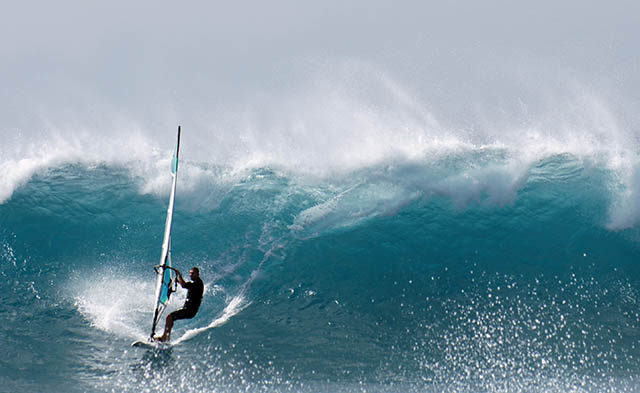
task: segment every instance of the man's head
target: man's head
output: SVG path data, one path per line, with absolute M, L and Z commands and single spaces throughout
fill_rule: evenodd
M 196 267 L 192 267 L 190 270 L 190 276 L 191 280 L 196 280 L 194 279 L 199 278 L 199 269 Z

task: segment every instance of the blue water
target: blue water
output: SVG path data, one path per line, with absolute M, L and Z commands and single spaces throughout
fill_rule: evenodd
M 174 346 L 163 350 L 131 348 L 130 343 L 149 335 L 155 275 L 151 267 L 158 262 L 168 197 L 169 168 L 156 180 L 145 178 L 138 162 L 68 162 L 42 167 L 12 189 L 0 206 L 0 272 L 2 279 L 0 342 L 6 353 L 0 360 L 0 390 L 16 392 L 241 392 L 631 392 L 640 390 L 640 232 L 628 202 L 634 189 L 620 189 L 620 173 L 598 160 L 589 161 L 571 154 L 551 154 L 522 164 L 501 149 L 475 149 L 421 160 L 392 160 L 333 175 L 314 177 L 275 167 L 256 167 L 238 171 L 185 160 L 179 173 L 172 241 L 173 264 L 184 272 L 199 265 L 206 289 L 201 310 L 194 319 L 175 323 Z M 178 292 L 170 308 L 180 307 L 185 292 Z

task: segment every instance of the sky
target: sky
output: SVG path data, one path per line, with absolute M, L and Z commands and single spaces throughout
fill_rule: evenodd
M 137 132 L 147 136 L 172 135 L 178 122 L 208 142 L 222 144 L 227 150 L 245 144 L 248 134 L 255 144 L 271 143 L 269 149 L 288 149 L 324 133 L 334 137 L 352 133 L 354 142 L 363 135 L 354 129 L 374 122 L 382 128 L 425 127 L 454 129 L 472 139 L 494 139 L 533 125 L 550 129 L 561 123 L 594 128 L 605 117 L 626 132 L 637 134 L 640 123 L 638 114 L 640 81 L 640 3 L 633 1 L 423 1 L 239 1 L 235 2 L 195 1 L 184 3 L 164 1 L 70 1 L 52 2 L 30 0 L 4 3 L 0 28 L 0 118 L 0 136 L 13 142 L 0 149 L 0 154 L 9 155 L 19 146 L 53 135 L 122 135 Z M 305 141 L 278 143 L 302 132 Z M 583 122 L 595 111 L 605 115 Z M 361 113 L 366 120 L 353 120 L 353 113 Z M 171 146 L 170 137 L 159 146 Z

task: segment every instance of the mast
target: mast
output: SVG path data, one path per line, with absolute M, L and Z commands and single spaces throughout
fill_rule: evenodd
M 178 164 L 180 140 L 181 127 L 178 126 L 177 142 L 171 165 L 172 183 L 165 225 L 160 262 L 155 268 L 157 275 L 155 297 L 154 314 L 151 332 L 151 339 L 155 334 L 156 328 L 162 314 L 165 309 L 171 294 L 171 285 L 174 279 L 173 269 L 171 266 L 171 253 L 170 249 L 171 243 L 171 231 L 174 205 L 177 181 Z

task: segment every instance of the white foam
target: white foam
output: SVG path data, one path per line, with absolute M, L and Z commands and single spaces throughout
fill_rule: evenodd
M 154 286 L 152 280 L 141 280 L 134 277 L 127 277 L 112 271 L 106 273 L 85 275 L 82 279 L 78 277 L 74 278 L 74 282 L 71 286 L 75 292 L 73 296 L 78 311 L 97 329 L 121 337 L 133 339 L 147 338 L 150 325 L 149 317 L 153 309 L 154 295 Z
M 609 220 L 607 224 L 608 229 L 619 230 L 629 228 L 637 224 L 640 220 L 640 158 L 636 158 L 635 162 L 626 161 L 627 165 L 623 167 L 619 167 L 617 172 L 618 174 L 617 181 L 610 185 L 614 199 L 610 207 Z
M 481 201 L 500 206 L 512 203 L 516 196 L 517 191 L 521 188 L 527 178 L 533 162 L 511 159 L 504 163 L 487 165 L 483 167 L 466 169 L 457 174 L 445 178 L 428 187 L 440 194 L 446 195 L 457 205 L 462 207 L 473 201 Z
M 302 80 L 277 91 L 257 91 L 246 104 L 231 104 L 211 114 L 204 114 L 195 121 L 183 126 L 180 190 L 184 193 L 197 192 L 212 185 L 231 184 L 250 169 L 267 167 L 301 178 L 333 182 L 373 168 L 401 165 L 420 165 L 426 167 L 462 154 L 482 156 L 488 152 L 503 152 L 503 162 L 486 163 L 469 161 L 466 167 L 437 183 L 416 181 L 410 186 L 403 180 L 386 179 L 389 191 L 382 191 L 383 183 L 376 192 L 380 205 L 392 194 L 391 209 L 412 199 L 417 188 L 450 196 L 457 204 L 465 204 L 483 195 L 498 205 L 510 203 L 528 175 L 528 169 L 537 162 L 552 155 L 565 154 L 593 161 L 618 174 L 620 185 L 611 188 L 615 202 L 611 210 L 611 228 L 633 225 L 638 214 L 632 211 L 636 185 L 633 168 L 637 160 L 636 137 L 619 119 L 618 114 L 602 96 L 574 81 L 558 88 L 563 94 L 556 100 L 547 92 L 536 98 L 544 102 L 527 119 L 515 115 L 499 120 L 478 117 L 470 129 L 460 129 L 454 119 L 439 118 L 422 99 L 386 73 L 363 62 L 343 61 L 309 73 Z M 92 164 L 100 162 L 125 166 L 140 180 L 140 193 L 168 194 L 170 178 L 167 174 L 174 141 L 174 129 L 147 129 L 143 126 L 110 124 L 111 129 L 93 124 L 95 130 L 75 121 L 76 129 L 49 126 L 47 132 L 12 138 L 0 148 L 0 203 L 5 201 L 39 169 L 74 162 Z M 314 221 L 313 217 L 346 204 L 340 197 L 338 206 L 324 205 L 300 215 L 298 224 Z M 379 180 L 374 178 L 355 179 L 343 189 L 363 181 L 373 183 Z
M 242 311 L 245 307 L 249 305 L 245 300 L 243 296 L 235 296 L 230 300 L 220 316 L 216 318 L 207 326 L 188 330 L 180 337 L 173 342 L 174 345 L 185 341 L 191 339 L 201 333 L 210 329 L 223 325 L 232 317 Z
M 99 131 L 94 134 L 87 132 L 80 132 L 69 135 L 59 131 L 53 131 L 30 138 L 25 137 L 15 138 L 13 143 L 0 148 L 0 171 L 1 175 L 0 190 L 0 204 L 10 198 L 14 191 L 25 183 L 38 171 L 66 164 L 79 163 L 90 166 L 99 163 L 109 163 L 117 165 L 124 165 L 131 162 L 150 162 L 157 156 L 157 148 L 138 130 L 134 129 L 122 136 L 103 135 Z
M 358 184 L 332 197 L 326 201 L 305 209 L 296 216 L 293 223 L 290 227 L 296 235 L 306 237 L 321 233 L 328 228 L 340 228 L 353 226 L 365 220 L 382 214 L 386 214 L 396 210 L 401 206 L 414 199 L 418 194 L 410 191 L 403 186 L 386 181 L 376 181 L 378 182 Z
M 127 274 L 116 268 L 106 268 L 98 271 L 76 273 L 67 286 L 72 291 L 71 295 L 78 310 L 94 328 L 116 336 L 133 340 L 144 340 L 148 337 L 151 326 L 151 319 L 155 298 L 155 283 L 151 277 L 140 278 Z M 204 327 L 187 330 L 183 335 L 171 343 L 174 345 L 194 337 L 202 332 L 222 325 L 248 305 L 243 295 L 231 297 L 221 314 Z M 181 306 L 185 300 L 186 290 L 179 289 L 172 297 L 165 314 Z M 220 288 L 214 287 L 213 293 L 219 292 Z M 205 296 L 209 287 L 205 286 Z

